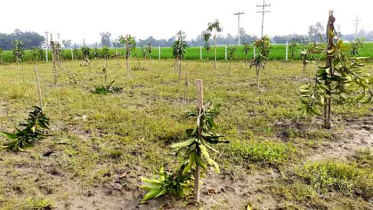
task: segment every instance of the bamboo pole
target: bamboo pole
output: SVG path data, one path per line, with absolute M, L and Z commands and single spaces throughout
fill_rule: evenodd
M 200 126 L 200 117 L 202 113 L 203 109 L 203 82 L 200 78 L 196 80 L 197 84 L 197 104 L 198 116 L 200 116 L 197 119 L 198 135 L 202 135 L 202 129 Z M 200 182 L 200 165 L 199 167 L 196 163 L 195 180 L 195 200 L 197 203 L 200 202 L 200 190 L 199 192 L 200 186 L 199 187 Z M 197 155 L 200 159 L 201 158 L 201 154 L 199 150 L 197 150 Z
M 43 103 L 41 89 L 40 82 L 38 74 L 38 70 L 37 67 L 34 67 L 34 70 L 36 79 L 37 87 L 39 102 L 40 107 L 43 112 Z

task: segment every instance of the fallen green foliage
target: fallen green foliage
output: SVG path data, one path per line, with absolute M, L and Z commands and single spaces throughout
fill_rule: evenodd
M 92 93 L 97 94 L 103 94 L 105 95 L 111 93 L 119 93 L 123 91 L 123 88 L 118 86 L 114 86 L 112 85 L 115 81 L 116 80 L 112 81 L 109 85 L 105 86 L 96 86 L 95 88 L 92 92 Z
M 33 105 L 34 111 L 29 113 L 29 118 L 24 123 L 20 123 L 20 125 L 23 129 L 16 128 L 16 133 L 12 133 L 4 132 L 0 131 L 3 135 L 9 139 L 10 141 L 2 145 L 2 148 L 5 148 L 10 151 L 16 152 L 20 151 L 24 151 L 23 148 L 34 145 L 36 142 L 41 140 L 45 135 L 45 130 L 49 130 L 49 120 L 43 112 L 41 108 Z

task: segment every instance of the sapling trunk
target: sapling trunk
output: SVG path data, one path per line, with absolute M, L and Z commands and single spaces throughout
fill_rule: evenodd
M 231 61 L 229 61 L 228 66 L 228 78 L 230 75 L 230 73 Z
M 202 131 L 201 122 L 202 121 L 201 117 L 203 110 L 203 81 L 199 79 L 197 81 L 197 109 L 198 113 L 197 122 L 198 136 L 200 139 L 202 135 Z M 200 179 L 200 166 L 199 166 L 196 161 L 195 181 L 195 200 L 197 203 L 200 202 L 200 193 L 199 189 Z M 199 159 L 201 159 L 201 152 L 199 149 L 199 147 L 197 147 L 197 154 L 196 154 Z
M 329 11 L 329 15 L 327 31 L 328 46 L 327 50 L 326 63 L 326 68 L 330 68 L 330 73 L 332 78 L 334 77 L 333 60 L 333 56 L 331 52 L 333 49 L 333 37 L 329 33 L 334 31 L 334 23 L 335 19 L 333 15 L 333 11 Z M 326 95 L 324 98 L 323 118 L 324 122 L 324 126 L 327 130 L 331 128 L 331 95 L 330 91 L 327 91 Z M 331 90 L 331 82 L 327 80 L 326 79 L 325 84 L 328 88 L 328 90 Z
M 53 75 L 54 85 L 58 84 L 57 83 L 57 74 L 56 59 L 56 47 L 54 41 L 51 41 L 52 53 L 53 69 Z
M 258 65 L 256 68 L 256 75 L 257 85 L 257 89 L 261 88 L 260 87 L 260 68 Z
M 303 65 L 303 77 L 307 76 L 306 75 L 307 67 L 307 63 L 304 62 Z
M 179 78 L 180 82 L 181 81 L 182 75 L 181 59 L 182 58 L 178 58 L 178 64 Z
M 107 58 L 105 58 L 104 61 L 104 68 L 105 72 L 103 73 L 105 73 L 104 78 L 105 86 L 107 86 Z
M 216 39 L 216 34 L 214 37 L 214 70 L 217 70 L 217 54 Z

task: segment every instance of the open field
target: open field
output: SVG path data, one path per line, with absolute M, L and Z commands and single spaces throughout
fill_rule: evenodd
M 24 63 L 25 80 L 16 64 L 0 65 L 0 130 L 9 132 L 26 117 L 32 105 L 37 105 L 37 94 L 33 67 L 38 65 L 46 113 L 51 119 L 51 135 L 36 146 L 18 154 L 0 150 L 0 209 L 25 209 L 30 202 L 30 197 L 47 199 L 56 209 L 198 209 L 191 202 L 168 197 L 151 201 L 147 204 L 138 205 L 145 192 L 138 188 L 141 184 L 140 176 L 152 177 L 153 167 L 159 168 L 163 163 L 168 171 L 178 166 L 169 145 L 187 139 L 183 130 L 195 126 L 195 121 L 186 117 L 186 111 L 195 109 L 196 101 L 195 79 L 204 79 L 205 102 L 222 103 L 222 114 L 217 118 L 218 130 L 230 144 L 219 145 L 220 154 L 212 154 L 221 167 L 221 174 L 210 173 L 202 187 L 202 205 L 204 209 L 246 209 L 248 205 L 256 209 L 373 209 L 373 109 L 372 104 L 333 106 L 333 130 L 326 130 L 321 127 L 321 119 L 303 116 L 299 111 L 299 99 L 298 88 L 302 85 L 313 81 L 315 66 L 309 65 L 306 77 L 302 77 L 302 62 L 270 61 L 262 72 L 261 89 L 256 90 L 255 73 L 239 61 L 232 63 L 231 74 L 227 75 L 227 62 L 219 62 L 217 71 L 213 71 L 213 63 L 197 61 L 183 61 L 183 73 L 188 72 L 190 84 L 187 91 L 174 68 L 174 60 L 140 60 L 147 71 L 126 71 L 124 60 L 111 59 L 108 66 L 109 81 L 116 79 L 114 85 L 124 87 L 124 92 L 117 94 L 97 95 L 90 92 L 95 86 L 103 85 L 102 60 L 93 60 L 91 72 L 79 61 L 69 61 L 65 64 L 78 80 L 79 84 L 70 84 L 65 72 L 59 72 L 59 85 L 53 86 L 52 63 Z M 373 74 L 373 64 L 368 64 L 362 69 Z M 193 47 L 186 57 L 191 56 Z M 137 65 L 134 58 L 131 65 Z M 186 102 L 186 92 L 190 96 Z
M 271 60 L 285 60 L 286 56 L 286 45 L 282 45 L 273 45 L 271 48 L 271 52 L 269 58 Z M 200 60 L 200 47 L 189 47 L 185 55 L 185 59 L 192 60 Z M 373 57 L 373 43 L 364 43 L 363 47 L 360 51 L 360 57 Z M 174 58 L 171 47 L 161 47 L 161 59 L 167 59 Z M 217 49 L 217 60 L 225 60 L 225 47 L 220 45 Z M 14 57 L 12 51 L 4 51 L 3 60 L 5 62 L 14 62 Z M 236 60 L 244 60 L 245 56 L 242 45 L 241 47 L 237 47 L 237 51 L 235 57 Z M 71 60 L 71 50 L 66 48 L 61 56 L 66 60 Z M 203 59 L 214 59 L 213 46 L 209 56 L 203 48 Z M 154 60 L 159 58 L 159 48 L 153 48 L 151 56 Z M 25 61 L 32 61 L 32 51 L 26 49 L 25 54 Z M 299 51 L 303 47 L 299 44 L 295 54 L 294 59 L 297 60 L 299 59 Z M 135 56 L 140 55 L 142 58 L 143 54 L 140 48 L 137 48 L 134 54 Z M 253 58 L 253 47 L 251 46 L 248 56 L 248 60 Z M 74 58 L 80 58 L 82 57 L 80 48 L 78 50 L 78 54 L 74 54 Z M 125 51 L 123 48 L 118 49 L 118 54 L 123 56 Z M 114 56 L 116 52 L 114 48 L 110 50 L 110 55 Z M 51 53 L 49 49 L 49 59 L 51 59 Z M 93 57 L 93 48 L 91 54 L 91 60 Z M 100 49 L 100 57 L 102 57 L 102 53 Z M 289 60 L 290 58 L 290 51 L 289 49 Z M 45 50 L 44 53 L 45 56 Z

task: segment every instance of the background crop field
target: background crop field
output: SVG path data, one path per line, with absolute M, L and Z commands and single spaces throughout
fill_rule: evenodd
M 126 71 L 124 60 L 110 59 L 108 67 L 109 80 L 115 80 L 114 85 L 124 87 L 124 92 L 117 94 L 97 95 L 90 92 L 95 86 L 103 85 L 102 60 L 92 60 L 91 72 L 81 61 L 68 61 L 64 64 L 80 83 L 70 84 L 65 71 L 59 71 L 58 86 L 53 86 L 52 63 L 24 63 L 25 80 L 22 82 L 22 73 L 15 63 L 0 65 L 0 130 L 11 132 L 19 122 L 25 118 L 32 105 L 38 105 L 33 67 L 38 65 L 46 113 L 51 119 L 51 135 L 26 152 L 15 154 L 0 149 L 0 209 L 26 209 L 30 202 L 29 198 L 43 198 L 59 209 L 198 209 L 189 202 L 171 197 L 162 198 L 139 206 L 140 201 L 145 192 L 139 188 L 141 176 L 152 177 L 153 169 L 164 165 L 167 171 L 175 168 L 179 163 L 169 145 L 186 139 L 185 129 L 195 127 L 195 121 L 186 117 L 186 111 L 196 109 L 195 79 L 203 79 L 205 102 L 222 104 L 222 114 L 217 118 L 218 130 L 231 143 L 218 146 L 219 154 L 212 154 L 222 170 L 221 174 L 206 173 L 202 190 L 202 205 L 204 209 L 246 209 L 248 205 L 256 209 L 373 209 L 373 177 L 372 152 L 373 109 L 371 104 L 351 105 L 333 105 L 333 130 L 322 129 L 320 118 L 308 118 L 299 112 L 299 98 L 298 89 L 301 85 L 312 82 L 315 72 L 315 65 L 309 65 L 306 77 L 302 77 L 302 64 L 298 61 L 290 62 L 270 61 L 262 73 L 260 91 L 256 88 L 255 71 L 250 69 L 240 60 L 232 64 L 231 75 L 227 76 L 227 62 L 219 61 L 217 71 L 213 71 L 213 63 L 204 61 L 183 61 L 183 77 L 188 73 L 190 83 L 188 89 L 178 77 L 173 60 L 139 60 L 148 71 Z M 273 46 L 273 55 L 279 56 L 283 46 Z M 186 57 L 198 56 L 197 49 L 192 48 Z M 373 66 L 369 64 L 362 69 L 373 74 Z M 132 59 L 132 66 L 138 65 L 136 59 Z M 6 140 L 0 136 L 0 142 Z
M 270 60 L 285 60 L 286 56 L 286 45 L 272 45 L 270 56 Z M 192 60 L 200 60 L 200 47 L 191 47 L 187 49 L 187 54 L 185 55 L 185 59 Z M 360 57 L 373 57 L 373 43 L 364 43 L 363 47 L 360 51 Z M 161 50 L 161 59 L 168 59 L 173 58 L 172 51 L 171 47 L 162 47 Z M 225 46 L 217 46 L 217 60 L 225 60 Z M 237 60 L 244 60 L 245 56 L 242 45 L 236 49 L 235 58 Z M 3 62 L 14 62 L 14 57 L 12 51 L 5 51 L 3 57 Z M 211 50 L 210 55 L 202 48 L 203 59 L 214 59 L 214 56 L 213 45 Z M 63 58 L 66 60 L 71 60 L 71 49 L 63 49 Z M 154 60 L 159 58 L 159 48 L 153 48 L 151 56 Z M 32 52 L 29 50 L 25 50 L 25 61 L 32 61 Z M 301 46 L 300 44 L 295 52 L 294 60 L 299 60 L 299 50 L 301 50 Z M 143 54 L 140 48 L 137 48 L 134 54 L 134 58 L 138 55 L 143 56 Z M 253 58 L 253 47 L 251 47 L 248 56 L 249 60 Z M 118 49 L 118 52 L 123 58 L 124 54 L 124 49 L 120 48 L 122 49 Z M 76 58 L 81 58 L 82 56 L 79 48 L 78 54 L 73 56 Z M 115 49 L 110 49 L 110 55 L 114 56 L 116 53 Z M 49 58 L 51 61 L 51 52 L 49 49 Z M 91 54 L 91 58 L 93 58 L 93 48 Z M 289 60 L 290 58 L 290 49 L 289 51 Z M 101 57 L 101 50 L 100 55 Z

